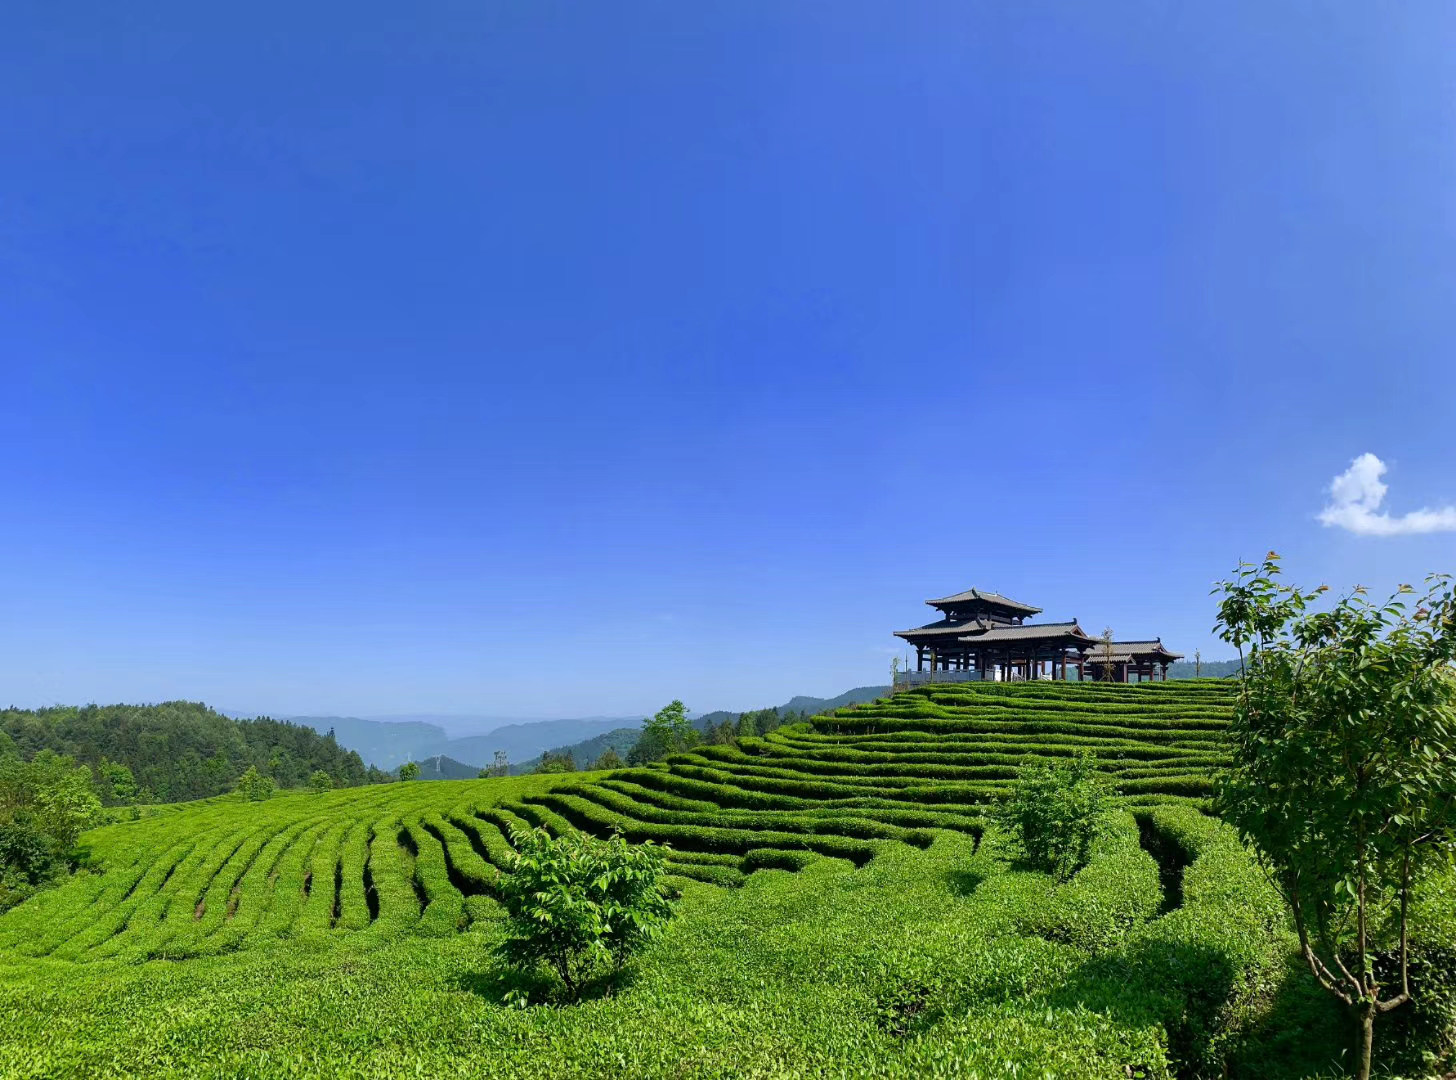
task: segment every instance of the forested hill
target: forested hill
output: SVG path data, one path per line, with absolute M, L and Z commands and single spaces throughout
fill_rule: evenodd
M 388 778 L 383 773 L 366 767 L 357 752 L 340 747 L 331 733 L 322 735 L 308 727 L 266 718 L 236 721 L 200 703 L 177 701 L 152 705 L 60 706 L 35 710 L 6 709 L 0 712 L 0 730 L 9 736 L 25 759 L 46 748 L 90 766 L 103 799 L 109 803 L 137 801 L 173 802 L 217 795 L 232 790 L 239 776 L 252 765 L 283 787 L 304 786 L 316 769 L 328 773 L 337 785 L 350 786 Z
M 796 719 L 833 711 L 850 705 L 875 701 L 889 694 L 893 687 L 885 686 L 863 686 L 845 692 L 833 698 L 821 698 L 803 695 L 799 695 L 782 705 L 749 711 L 757 718 L 762 718 L 765 714 L 772 713 L 782 719 L 792 717 Z M 735 720 L 746 714 L 725 710 L 718 710 L 695 717 L 693 723 L 700 730 L 706 732 L 728 720 Z

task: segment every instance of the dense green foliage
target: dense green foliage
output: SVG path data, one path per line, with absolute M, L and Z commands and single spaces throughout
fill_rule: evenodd
M 619 834 L 602 841 L 572 829 L 554 836 L 544 829 L 511 828 L 510 837 L 513 849 L 509 874 L 501 877 L 499 896 L 507 914 L 506 937 L 497 950 L 504 961 L 529 978 L 542 964 L 551 967 L 571 1000 L 577 1000 L 587 981 L 603 970 L 610 976 L 620 972 L 632 954 L 661 933 L 672 914 L 672 903 L 661 881 L 664 863 L 662 850 L 652 844 L 628 845 Z M 531 998 L 527 986 L 517 986 L 509 999 L 524 1005 Z
M 21 760 L 11 744 L 0 744 L 0 913 L 21 902 L 44 885 L 82 860 L 76 846 L 82 832 L 98 821 L 102 807 L 93 789 L 90 771 L 71 760 L 44 749 L 29 762 Z
M 1245 660 L 1231 736 L 1233 765 L 1218 793 L 1221 813 L 1255 846 L 1291 908 L 1305 959 L 1318 982 L 1357 1014 L 1362 1032 L 1359 1077 L 1370 1076 L 1375 1018 L 1410 1002 L 1408 915 L 1413 889 L 1430 868 L 1456 862 L 1456 685 L 1451 666 L 1456 657 L 1456 594 L 1445 577 L 1433 576 L 1411 611 L 1402 598 L 1415 592 L 1409 585 L 1384 604 L 1370 602 L 1360 589 L 1324 610 L 1310 610 L 1326 588 L 1306 592 L 1279 582 L 1278 556 L 1271 552 L 1259 566 L 1246 565 L 1220 588 L 1219 629 Z M 1375 952 L 1380 942 L 1398 954 L 1392 971 L 1376 973 Z
M 276 785 L 270 777 L 260 773 L 256 766 L 250 766 L 237 781 L 236 788 L 237 792 L 250 801 L 263 801 L 271 797 L 276 789 Z
M 341 785 L 355 785 L 387 778 L 377 770 L 366 768 L 357 753 L 340 748 L 331 735 L 320 735 L 310 728 L 268 719 L 234 720 L 198 703 L 168 702 L 156 705 L 122 705 L 0 710 L 0 730 L 13 741 L 21 756 L 28 759 L 45 749 L 71 758 L 90 767 L 98 791 L 106 805 L 135 802 L 170 802 L 210 797 L 233 790 L 239 777 L 251 766 L 283 788 L 304 787 L 313 771 L 322 769 Z
M 729 715 L 716 722 L 703 722 L 704 740 L 711 744 L 724 744 L 733 742 L 737 739 L 766 735 L 783 726 L 805 722 L 810 718 L 809 714 L 786 708 L 767 708 L 740 713 L 735 717 Z
M 698 746 L 651 765 L 614 772 L 375 786 L 246 802 L 232 796 L 94 830 L 84 838 L 104 872 L 78 875 L 0 917 L 0 1076 L 795 1076 L 1254 1077 L 1282 1080 L 1338 1074 L 1346 1031 L 1333 1003 L 1301 967 L 1281 898 L 1231 830 L 1203 812 L 1233 704 L 1227 682 L 1134 685 L 1040 683 L 928 688 L 727 744 Z M 505 904 L 523 828 L 657 841 L 680 914 L 633 961 L 627 977 L 589 989 L 573 1007 L 506 1008 L 517 981 L 502 974 L 491 956 L 513 933 Z M 1065 762 L 1088 750 L 1114 794 L 1085 866 L 1064 880 L 1023 867 L 991 812 L 1027 764 Z M 1456 936 L 1456 889 L 1450 876 L 1432 875 L 1415 896 L 1414 952 L 1433 971 Z M 1440 1053 L 1443 1015 L 1438 1008 L 1409 1013 L 1411 1046 Z
M 420 777 L 421 771 L 420 765 L 416 762 L 405 762 L 399 767 L 398 776 L 401 781 L 409 781 L 416 780 Z
M 1023 768 L 1006 799 L 998 805 L 993 818 L 1003 831 L 1015 840 L 1028 865 L 1064 881 L 1088 864 L 1094 843 L 1104 824 L 1106 798 L 1104 782 L 1096 775 L 1096 761 L 1092 754 L 1083 752 L 1056 763 L 1034 763 Z
M 688 718 L 686 706 L 679 700 L 674 700 L 645 721 L 640 736 L 628 753 L 628 762 L 634 765 L 642 765 L 660 760 L 667 755 L 688 749 L 702 741 L 701 733 L 696 729 Z
M 576 764 L 573 756 L 570 751 L 563 752 L 545 752 L 533 772 L 541 774 L 567 773 L 576 771 Z

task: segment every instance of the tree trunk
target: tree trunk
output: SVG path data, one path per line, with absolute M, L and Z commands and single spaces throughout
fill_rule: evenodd
M 1371 1076 L 1374 1022 L 1376 1010 L 1375 1001 L 1367 1000 L 1360 1004 L 1361 1046 L 1360 1058 L 1357 1076 L 1359 1080 L 1368 1080 Z

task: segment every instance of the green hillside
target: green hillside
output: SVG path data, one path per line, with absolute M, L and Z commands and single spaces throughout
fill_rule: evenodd
M 79 875 L 0 916 L 0 1076 L 317 1076 L 928 1075 L 1146 1077 L 1333 1075 L 1344 1030 L 1326 997 L 1291 964 L 1294 946 L 1278 898 L 1227 828 L 1202 812 L 1231 705 L 1228 685 L 1212 681 L 1122 686 L 1038 683 L 934 687 L 848 708 L 732 746 L 706 746 L 645 768 L 594 773 L 383 785 L 246 802 L 225 798 L 91 831 L 85 841 L 102 872 Z M 681 892 L 681 916 L 615 993 L 572 1009 L 504 1009 L 489 952 L 502 933 L 494 893 L 510 865 L 509 830 L 519 825 L 585 829 L 671 844 L 668 865 Z M 1021 763 L 1093 749 L 1119 795 L 1114 820 L 1087 866 L 1066 883 L 1018 867 L 985 811 Z M 1444 884 L 1422 901 L 1421 920 L 1451 924 L 1456 893 Z
M 650 767 L 615 771 L 600 780 L 568 782 L 507 806 L 518 817 L 555 832 L 568 825 L 603 835 L 619 828 L 632 840 L 656 840 L 676 849 L 679 873 L 719 884 L 738 884 L 744 874 L 762 866 L 797 867 L 817 853 L 866 862 L 888 841 L 927 847 L 935 828 L 977 833 L 984 827 L 984 806 L 1005 790 L 1019 765 L 1091 749 L 1129 806 L 1147 806 L 1209 796 L 1211 770 L 1221 762 L 1216 740 L 1232 711 L 1232 687 L 1213 681 L 1124 685 L 1053 683 L 985 683 L 925 688 L 831 713 L 732 745 L 704 746 Z
M 317 795 L 277 797 L 257 809 L 223 801 L 157 822 L 126 822 L 92 834 L 109 870 L 33 901 L 0 924 L 0 948 L 28 936 L 26 915 L 45 920 L 45 933 L 22 948 L 76 958 L 182 956 L 233 949 L 263 931 L 286 932 L 299 917 L 321 928 L 364 929 L 382 919 L 386 927 L 464 928 L 507 864 L 511 826 L 575 827 L 605 836 L 618 828 L 631 840 L 668 843 L 673 874 L 718 885 L 740 886 L 748 874 L 763 868 L 798 870 L 820 855 L 862 866 L 894 842 L 926 849 L 939 829 L 981 835 L 985 809 L 1025 761 L 1093 750 L 1129 806 L 1144 807 L 1208 795 L 1218 732 L 1231 710 L 1230 689 L 1223 683 L 1067 684 L 1044 682 L 927 688 L 839 711 L 735 745 L 704 746 L 651 767 L 520 780 L 397 784 Z

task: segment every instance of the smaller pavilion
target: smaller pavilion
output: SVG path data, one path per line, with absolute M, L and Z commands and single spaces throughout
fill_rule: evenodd
M 1085 660 L 1087 677 L 1101 681 L 1127 682 L 1160 679 L 1166 681 L 1169 664 L 1183 656 L 1166 649 L 1158 638 L 1150 641 L 1111 642 L 1110 652 L 1100 640 Z

